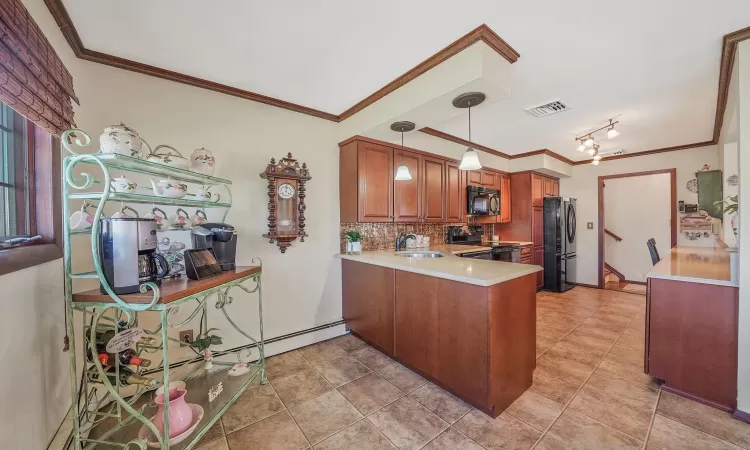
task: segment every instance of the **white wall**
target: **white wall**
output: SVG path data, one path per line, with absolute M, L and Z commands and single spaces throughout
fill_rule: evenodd
M 577 246 L 578 259 L 577 272 L 577 282 L 594 285 L 598 284 L 597 274 L 598 254 L 598 186 L 597 188 L 598 176 L 673 168 L 677 168 L 677 200 L 683 200 L 689 203 L 697 203 L 697 195 L 688 191 L 685 187 L 687 182 L 694 177 L 694 173 L 706 164 L 714 168 L 718 166 L 717 146 L 709 146 L 698 148 L 602 162 L 598 167 L 589 164 L 573 166 L 571 178 L 561 178 L 560 183 L 561 195 L 577 199 L 577 215 L 578 219 L 577 230 L 578 241 Z M 678 245 L 713 245 L 713 239 L 702 239 L 698 241 L 689 241 L 678 233 Z M 587 229 L 587 222 L 593 222 L 593 229 Z
M 606 181 L 604 193 L 605 227 L 622 238 L 619 242 L 609 236 L 605 236 L 605 262 L 623 274 L 627 280 L 646 282 L 645 274 L 653 267 L 646 243 L 649 238 L 654 238 L 660 255 L 667 255 L 671 246 L 670 216 L 671 212 L 671 177 L 669 173 L 643 176 L 611 179 Z
M 738 71 L 736 72 L 738 84 L 738 124 L 739 172 L 740 180 L 739 193 L 740 205 L 738 214 L 740 215 L 740 240 L 739 244 L 740 256 L 739 324 L 738 373 L 738 409 L 750 413 L 750 284 L 750 238 L 750 207 L 747 199 L 750 199 L 750 182 L 742 182 L 750 177 L 750 41 L 744 41 L 739 44 L 735 61 Z

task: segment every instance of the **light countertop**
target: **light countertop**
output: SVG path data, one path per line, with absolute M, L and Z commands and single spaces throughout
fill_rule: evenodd
M 708 247 L 697 247 L 682 246 L 672 248 L 669 254 L 663 256 L 660 262 L 656 264 L 646 276 L 653 278 L 737 287 L 739 283 L 731 281 L 730 253 L 720 248 Z
M 522 241 L 502 240 L 483 240 L 482 243 L 487 244 L 518 244 L 521 246 L 526 246 L 533 245 L 533 242 L 529 241 Z
M 411 249 L 407 251 L 437 251 L 443 253 L 445 257 L 437 258 L 413 258 L 396 256 L 394 250 L 366 251 L 356 255 L 344 254 L 336 254 L 339 258 L 401 270 L 480 286 L 490 286 L 544 270 L 540 266 L 489 260 L 484 260 L 458 257 L 457 254 L 492 250 L 489 247 L 444 244 L 446 245 L 433 246 L 428 249 Z

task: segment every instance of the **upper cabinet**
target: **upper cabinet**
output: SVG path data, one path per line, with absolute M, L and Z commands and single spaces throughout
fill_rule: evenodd
M 446 195 L 445 204 L 446 222 L 462 222 L 465 220 L 466 208 L 466 180 L 467 176 L 465 171 L 459 170 L 459 163 L 450 161 L 445 161 Z
M 420 175 L 422 182 L 422 217 L 422 221 L 427 222 L 442 223 L 446 221 L 445 207 L 446 199 L 446 185 L 445 160 L 428 156 L 422 156 L 422 168 Z
M 421 182 L 423 165 L 422 156 L 412 152 L 403 151 L 403 162 L 408 168 L 412 177 L 412 180 L 393 181 L 393 177 L 390 178 L 394 188 L 394 222 L 420 222 L 422 213 L 422 191 L 423 183 Z M 402 162 L 401 151 L 395 151 L 395 167 L 400 166 Z
M 511 178 L 509 174 L 499 174 L 500 183 L 499 181 L 500 201 L 500 214 L 497 221 L 499 223 L 511 223 Z
M 499 176 L 497 172 L 491 170 L 485 169 L 476 170 L 468 171 L 468 185 L 496 188 L 498 186 Z
M 393 201 L 394 153 L 391 147 L 364 141 L 355 140 L 340 147 L 340 169 L 339 173 L 340 195 L 340 221 L 345 222 L 393 222 Z
M 543 206 L 543 199 L 545 195 L 545 178 L 535 174 L 531 174 L 531 184 L 532 206 Z

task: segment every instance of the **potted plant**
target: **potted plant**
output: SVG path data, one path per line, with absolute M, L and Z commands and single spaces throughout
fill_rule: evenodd
M 212 355 L 210 348 L 211 345 L 217 345 L 222 344 L 222 338 L 216 335 L 209 335 L 210 331 L 218 330 L 218 328 L 210 328 L 204 333 L 198 336 L 190 345 L 203 355 L 205 363 L 204 364 L 204 369 L 209 370 L 214 366 L 211 361 Z
M 724 200 L 720 200 L 713 203 L 718 212 L 723 210 L 724 215 L 732 214 L 731 222 L 731 226 L 738 246 L 739 244 L 739 236 L 738 238 L 739 230 L 739 217 L 736 213 L 738 212 L 738 194 L 733 196 L 727 196 Z
M 348 231 L 345 233 L 348 239 L 347 248 L 347 253 L 359 253 L 362 251 L 361 240 L 362 238 L 360 233 L 355 231 Z

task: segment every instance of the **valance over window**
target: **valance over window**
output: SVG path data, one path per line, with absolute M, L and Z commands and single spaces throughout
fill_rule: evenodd
M 72 77 L 20 0 L 0 0 L 0 101 L 5 103 L 51 133 L 58 136 L 74 124 L 71 99 L 79 103 L 73 88 Z

